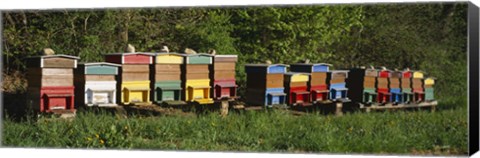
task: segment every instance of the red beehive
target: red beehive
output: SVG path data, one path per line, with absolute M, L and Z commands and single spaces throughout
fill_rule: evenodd
M 308 90 L 308 88 L 309 74 L 305 73 L 287 73 L 285 74 L 284 75 L 284 83 L 285 91 L 288 95 L 287 100 L 289 105 L 294 105 L 292 106 L 300 105 L 305 106 L 312 105 L 311 102 L 311 98 L 310 93 Z
M 236 63 L 238 59 L 238 55 L 215 55 L 213 58 L 213 64 L 210 71 L 211 86 L 213 87 L 211 95 L 214 99 L 218 100 L 223 98 L 232 99 L 237 98 L 236 94 L 237 84 L 236 86 L 235 71 Z
M 409 70 L 409 69 L 405 69 L 407 70 L 402 71 L 402 78 L 400 79 L 401 91 L 403 94 L 402 98 L 404 101 L 405 102 L 410 102 L 414 100 L 414 96 L 412 86 L 412 71 Z
M 33 109 L 40 112 L 52 112 L 58 110 L 75 111 L 74 106 L 74 94 L 73 73 L 73 69 L 77 67 L 77 63 L 78 57 L 65 55 L 49 55 L 45 56 L 39 56 L 28 58 L 27 63 L 28 73 L 27 71 L 28 88 L 27 92 L 28 94 L 27 105 L 32 106 Z
M 391 70 L 388 70 L 384 68 L 384 69 L 378 71 L 377 86 L 377 100 L 379 103 L 383 103 L 390 102 L 391 94 L 389 88 L 389 80 L 388 80 L 391 74 Z

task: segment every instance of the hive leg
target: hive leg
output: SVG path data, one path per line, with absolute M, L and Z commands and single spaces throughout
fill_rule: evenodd
M 336 104 L 336 108 L 335 115 L 340 116 L 344 115 L 343 114 L 342 110 L 343 104 L 342 102 L 337 102 Z
M 223 116 L 227 116 L 228 114 L 229 103 L 228 100 L 222 100 L 221 103 L 221 115 Z

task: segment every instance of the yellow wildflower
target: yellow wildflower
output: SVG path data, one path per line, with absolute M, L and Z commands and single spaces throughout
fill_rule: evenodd
M 104 144 L 104 140 L 100 139 L 99 143 L 100 141 L 100 144 Z
M 98 134 L 95 135 L 97 139 L 98 137 L 99 139 L 99 135 Z
M 91 141 L 93 139 L 89 137 L 85 138 L 89 141 Z

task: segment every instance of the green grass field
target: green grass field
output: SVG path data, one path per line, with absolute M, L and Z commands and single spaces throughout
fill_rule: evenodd
M 281 110 L 238 113 L 231 113 L 226 117 L 222 117 L 216 113 L 211 113 L 203 115 L 146 116 L 138 115 L 125 118 L 102 111 L 98 113 L 90 112 L 77 112 L 77 117 L 71 120 L 59 119 L 40 119 L 36 121 L 14 121 L 8 118 L 3 123 L 3 145 L 13 147 L 87 148 L 175 150 L 218 151 L 275 152 L 349 153 L 376 154 L 420 154 L 463 155 L 467 154 L 467 108 L 463 106 L 456 108 L 439 109 L 435 112 L 425 111 L 405 111 L 362 113 L 349 113 L 340 117 L 331 115 L 311 114 L 296 116 Z M 440 104 L 439 108 L 449 106 Z

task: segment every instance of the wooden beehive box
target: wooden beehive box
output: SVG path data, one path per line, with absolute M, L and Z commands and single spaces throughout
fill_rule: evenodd
M 271 106 L 276 105 L 285 105 L 286 95 L 284 92 L 284 87 L 283 82 L 284 78 L 283 74 L 287 72 L 286 71 L 287 65 L 281 64 L 245 64 L 245 71 L 247 75 L 247 84 L 246 95 L 247 103 L 253 105 Z
M 74 102 L 74 86 L 73 71 L 77 66 L 78 57 L 66 55 L 49 55 L 45 56 L 38 56 L 27 58 L 27 80 L 28 84 L 27 95 L 27 105 L 31 106 L 35 110 L 41 112 L 50 112 L 58 110 L 62 110 L 75 111 Z
M 412 78 L 412 71 L 408 70 L 404 70 L 403 72 L 402 70 L 402 78 L 400 79 L 402 92 L 412 92 L 412 86 L 411 82 Z
M 311 97 L 311 101 L 314 102 L 326 100 L 328 99 L 328 92 L 329 92 L 327 84 L 327 73 L 329 72 L 329 68 L 332 64 L 322 63 L 314 64 L 302 63 L 298 63 L 296 64 L 291 64 L 290 67 L 290 71 L 294 72 L 298 72 L 309 73 L 310 75 L 309 81 L 308 84 L 308 89 L 310 92 Z
M 236 63 L 238 59 L 238 55 L 215 55 L 213 58 L 213 64 L 210 75 L 211 81 L 212 90 L 211 95 L 212 93 L 212 98 L 217 99 L 227 98 L 232 99 L 236 98 L 236 88 L 237 88 L 235 76 Z
M 367 103 L 371 103 L 376 102 L 377 97 L 376 86 L 376 79 L 378 75 L 378 70 L 373 68 L 354 68 L 349 70 L 349 77 L 347 80 L 347 88 L 349 89 L 350 93 L 348 93 L 348 97 L 354 101 L 356 102 Z
M 411 70 L 406 69 L 401 72 L 402 73 L 402 77 L 400 79 L 400 85 L 401 91 L 403 95 L 402 96 L 402 100 L 404 103 L 408 103 L 414 100 L 414 94 L 413 96 L 412 86 L 411 82 L 413 74 Z
M 380 103 L 386 103 L 391 101 L 391 95 L 390 90 L 389 79 L 391 76 L 392 71 L 387 69 L 383 70 L 378 70 L 377 85 L 377 101 Z
M 424 72 L 422 71 L 412 71 L 412 76 L 411 81 L 412 89 L 414 96 L 414 102 L 420 102 L 425 100 L 425 95 L 423 86 Z
M 426 79 L 425 77 L 423 84 L 424 82 L 424 90 L 425 96 L 424 96 L 426 101 L 430 101 L 435 100 L 434 95 L 434 87 L 433 87 L 435 83 L 436 78 L 432 77 L 427 77 Z
M 389 89 L 391 94 L 391 98 L 390 100 L 395 103 L 401 103 L 404 101 L 403 96 L 403 94 L 401 90 L 401 83 L 400 81 L 403 76 L 403 75 L 402 71 L 391 71 L 391 74 L 389 80 Z
M 150 66 L 153 62 L 154 53 L 145 53 L 139 52 L 137 53 L 113 53 L 105 55 L 106 62 L 114 63 L 123 65 L 119 69 L 117 88 L 117 100 L 120 100 L 120 103 L 125 105 L 130 104 L 151 104 L 150 99 Z
M 346 86 L 346 80 L 348 77 L 349 70 L 331 70 L 327 75 L 327 80 L 329 83 L 328 88 L 329 86 L 330 96 L 329 98 L 332 100 L 343 99 L 348 99 L 347 94 L 348 93 L 348 89 Z
M 287 103 L 294 106 L 298 105 L 303 106 L 307 106 L 312 105 L 311 102 L 310 92 L 308 90 L 308 83 L 310 76 L 309 74 L 305 73 L 295 73 L 289 72 L 291 73 L 285 73 L 284 78 L 284 83 L 285 91 L 287 94 Z
M 116 87 L 117 83 L 116 78 L 118 74 L 118 70 L 121 65 L 117 64 L 110 63 L 104 62 L 96 62 L 94 63 L 81 63 L 78 67 L 75 72 L 75 85 L 76 89 L 75 94 L 77 98 L 76 103 L 77 106 L 83 105 L 90 106 L 117 106 L 116 95 Z
M 159 103 L 166 102 L 170 104 L 181 104 L 182 97 L 181 72 L 182 65 L 184 62 L 184 54 L 172 53 L 156 53 L 154 58 L 155 60 L 153 65 L 152 63 L 152 74 L 151 72 L 152 90 L 153 90 L 151 94 L 152 98 L 152 101 Z
M 184 92 L 183 100 L 190 102 L 196 102 L 200 104 L 209 104 L 213 103 L 213 99 L 211 98 L 210 91 L 211 88 L 209 74 L 210 76 L 210 67 L 212 64 L 212 55 L 203 53 L 198 54 L 190 54 L 185 56 L 182 71 L 182 84 Z

